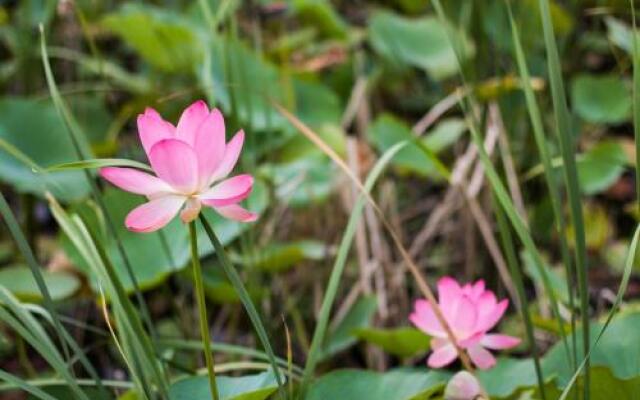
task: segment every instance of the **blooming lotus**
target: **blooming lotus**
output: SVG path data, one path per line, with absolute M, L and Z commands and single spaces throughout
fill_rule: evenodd
M 438 304 L 441 311 L 454 336 L 458 346 L 466 352 L 473 363 L 480 369 L 488 369 L 495 365 L 496 360 L 487 349 L 507 349 L 520 344 L 520 339 L 505 335 L 488 333 L 499 321 L 508 307 L 507 299 L 498 302 L 494 293 L 485 289 L 485 284 L 483 280 L 462 286 L 456 281 L 449 277 L 444 277 L 438 281 Z M 459 356 L 445 329 L 441 325 L 431 305 L 428 301 L 421 299 L 415 302 L 414 311 L 410 316 L 410 320 L 416 327 L 432 337 L 431 345 L 434 351 L 428 358 L 427 363 L 431 368 L 441 368 L 451 363 Z
M 179 213 L 183 222 L 190 222 L 197 217 L 203 205 L 210 207 L 226 218 L 244 222 L 254 221 L 258 216 L 237 204 L 249 196 L 253 185 L 253 176 L 245 174 L 226 178 L 233 169 L 239 157 L 244 141 L 244 133 L 242 129 L 226 144 L 224 118 L 218 109 L 210 110 L 204 101 L 197 101 L 184 110 L 176 126 L 164 120 L 154 109 L 148 108 L 137 119 L 140 140 L 155 175 L 132 168 L 108 167 L 100 169 L 100 176 L 125 191 L 146 196 L 149 201 L 132 210 L 125 219 L 125 225 L 129 230 L 137 232 L 152 232 L 164 227 Z

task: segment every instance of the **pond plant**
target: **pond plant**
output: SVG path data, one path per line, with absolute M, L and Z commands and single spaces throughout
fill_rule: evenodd
M 619 0 L 478 0 L 314 1 L 228 0 L 171 1 L 25 0 L 0 4 L 0 247 L 0 399 L 157 400 L 321 400 L 636 399 L 640 390 L 640 322 L 638 281 L 640 226 L 640 51 L 635 2 Z

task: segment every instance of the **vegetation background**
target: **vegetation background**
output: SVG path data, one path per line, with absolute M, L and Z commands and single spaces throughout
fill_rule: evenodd
M 551 399 L 575 383 L 573 395 L 584 395 L 585 379 L 571 380 L 586 348 L 594 343 L 606 318 L 617 311 L 619 287 L 625 301 L 590 357 L 590 398 L 636 398 L 640 382 L 640 321 L 634 235 L 639 217 L 636 184 L 635 97 L 640 78 L 634 76 L 634 2 L 619 0 L 449 0 L 445 1 L 211 0 L 186 1 L 44 0 L 0 1 L 0 207 L 3 217 L 0 248 L 0 398 L 152 398 L 165 389 L 172 400 L 200 398 L 207 389 L 207 379 L 186 378 L 201 367 L 198 316 L 193 297 L 188 229 L 177 219 L 159 234 L 135 234 L 124 229 L 124 215 L 142 200 L 95 180 L 95 168 L 119 158 L 147 162 L 136 135 L 135 116 L 151 106 L 174 123 L 186 106 L 201 97 L 226 115 L 227 137 L 242 127 L 247 137 L 240 169 L 258 178 L 247 206 L 262 215 L 256 224 L 240 224 L 206 214 L 248 292 L 243 297 L 217 257 L 204 229 L 197 231 L 217 367 L 230 378 L 219 380 L 224 399 L 281 398 L 399 400 L 440 397 L 452 371 L 430 371 L 424 365 L 430 338 L 409 325 L 408 316 L 422 291 L 406 262 L 405 251 L 431 287 L 445 274 L 466 281 L 481 279 L 513 305 L 499 330 L 524 339 L 523 344 L 477 375 L 490 398 L 541 398 L 542 387 Z M 242 303 L 252 299 L 288 383 L 278 392 L 267 351 Z M 354 177 L 367 184 L 372 196 L 366 199 Z M 346 175 L 334 156 L 353 172 Z M 536 381 L 536 367 L 542 368 L 543 380 Z

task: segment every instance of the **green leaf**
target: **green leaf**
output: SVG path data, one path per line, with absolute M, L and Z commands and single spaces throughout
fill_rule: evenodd
M 633 38 L 632 29 L 624 23 L 619 20 L 612 17 L 606 17 L 605 21 L 608 31 L 608 37 L 610 41 L 627 52 L 629 55 L 633 55 Z M 640 40 L 640 32 L 635 31 L 636 37 Z
M 430 341 L 429 337 L 418 329 L 408 327 L 389 329 L 366 328 L 355 329 L 354 334 L 358 339 L 366 341 L 380 347 L 386 352 L 403 358 L 410 357 L 426 352 L 430 347 Z
M 293 10 L 300 20 L 305 25 L 311 25 L 324 35 L 331 38 L 344 39 L 347 35 L 348 26 L 338 13 L 334 9 L 331 2 L 326 0 L 295 0 L 293 3 Z
M 399 119 L 389 114 L 382 114 L 372 123 L 367 133 L 374 146 L 382 153 L 398 142 L 415 140 L 415 137 L 407 125 Z M 437 163 L 422 149 L 416 143 L 410 143 L 393 159 L 392 164 L 401 171 L 414 173 L 423 176 L 435 177 L 439 174 Z M 462 121 L 455 119 L 442 121 L 437 127 L 420 140 L 423 146 L 433 153 L 437 153 L 456 142 L 465 129 L 465 125 Z
M 605 367 L 610 369 L 613 376 L 618 379 L 625 380 L 640 377 L 640 365 L 637 357 L 640 352 L 640 343 L 632 332 L 640 331 L 640 313 L 635 312 L 627 314 L 622 314 L 613 319 L 598 344 L 591 353 L 590 360 L 593 367 Z M 563 388 L 573 375 L 573 371 L 563 358 L 562 351 L 557 344 L 552 347 L 543 359 L 543 368 L 549 376 L 556 375 L 558 387 Z M 592 346 L 603 326 L 601 323 L 591 323 L 590 345 Z M 577 337 L 582 339 L 582 330 L 577 330 Z M 582 358 L 582 349 L 578 349 L 578 359 Z
M 153 66 L 163 71 L 172 72 L 193 70 L 194 66 L 198 65 L 202 56 L 202 48 L 192 25 L 187 21 L 180 18 L 176 13 L 162 10 L 148 5 L 144 6 L 136 4 L 127 4 L 118 11 L 105 16 L 101 21 L 103 26 L 116 34 Z
M 454 51 L 447 37 L 446 29 L 437 18 L 430 16 L 419 18 L 409 19 L 387 11 L 378 11 L 370 18 L 368 26 L 369 40 L 375 51 L 392 62 L 424 69 L 435 79 L 442 79 L 454 75 L 457 70 L 457 63 Z M 464 59 L 472 58 L 475 53 L 474 44 L 461 32 L 456 32 L 456 39 L 461 45 Z
M 334 329 L 329 332 L 327 339 L 323 347 L 321 355 L 321 359 L 325 359 L 344 350 L 357 342 L 355 334 L 357 329 L 365 327 L 369 325 L 371 319 L 375 313 L 377 308 L 377 301 L 374 296 L 360 298 L 352 307 L 340 323 Z
M 260 171 L 272 180 L 276 189 L 276 196 L 280 201 L 285 202 L 293 207 L 303 207 L 308 205 L 321 203 L 328 199 L 334 188 L 336 179 L 336 167 L 325 157 L 314 156 L 316 157 L 308 157 L 292 162 L 284 164 L 272 164 L 263 166 Z
M 242 264 L 260 269 L 269 272 L 277 273 L 286 271 L 298 264 L 306 260 L 321 260 L 327 255 L 328 251 L 327 247 L 322 243 L 318 241 L 308 240 L 303 240 L 284 243 L 271 243 L 264 248 L 251 253 L 241 256 L 239 261 Z
M 132 209 L 145 201 L 143 197 L 124 192 L 118 189 L 108 188 L 103 195 L 108 212 L 117 225 L 118 235 L 123 244 L 126 253 L 133 267 L 133 271 L 141 289 L 147 290 L 159 284 L 170 274 L 185 267 L 189 259 L 189 246 L 187 228 L 176 218 L 163 229 L 171 259 L 163 252 L 163 244 L 159 233 L 140 234 L 129 231 L 124 226 L 125 217 Z M 224 244 L 228 244 L 252 225 L 225 219 L 210 209 L 203 208 L 203 211 L 216 227 L 216 231 Z M 125 265 L 119 253 L 116 241 L 106 235 L 103 239 L 106 250 L 115 267 L 116 272 L 128 293 L 133 291 L 133 285 L 128 276 Z M 265 185 L 257 180 L 253 192 L 247 201 L 248 208 L 259 213 L 265 209 L 268 201 Z M 93 231 L 101 232 L 105 230 L 95 209 L 86 202 L 75 210 L 82 214 Z M 77 253 L 67 240 L 63 240 L 63 246 L 76 265 L 89 276 L 92 287 L 97 288 L 96 278 L 87 264 Z M 198 229 L 199 255 L 204 256 L 212 253 L 213 249 L 203 230 Z
M 221 400 L 262 400 L 266 399 L 277 390 L 277 384 L 273 373 L 270 371 L 258 374 L 239 377 L 216 376 L 218 389 Z M 193 377 L 180 380 L 172 384 L 169 390 L 169 400 L 187 400 L 208 399 L 212 398 L 207 377 Z
M 622 146 L 618 142 L 611 140 L 603 140 L 583 154 L 578 160 L 577 165 L 579 182 L 583 193 L 591 195 L 599 193 L 607 189 L 617 181 L 624 171 L 624 168 L 628 161 L 626 154 Z
M 586 121 L 594 123 L 605 123 L 618 124 L 628 120 L 631 116 L 631 107 L 632 103 L 631 94 L 624 82 L 618 74 L 604 75 L 591 75 L 584 74 L 576 76 L 572 81 L 571 88 L 571 97 L 576 113 Z
M 73 147 L 64 125 L 60 119 L 54 106 L 49 102 L 40 102 L 16 97 L 0 99 L 0 140 L 7 143 L 25 156 L 30 161 L 41 167 L 46 167 L 56 164 L 77 160 Z M 42 195 L 45 191 L 49 191 L 58 198 L 64 201 L 75 201 L 86 197 L 90 191 L 80 171 L 68 171 L 53 173 L 38 173 L 33 171 L 34 166 L 7 152 L 5 148 L 0 146 L 0 180 L 15 187 L 18 191 Z
M 482 386 L 487 392 L 491 399 L 505 398 L 511 395 L 520 389 L 535 387 L 537 383 L 534 364 L 532 359 L 527 359 L 521 360 L 509 358 L 499 358 L 495 366 L 488 370 L 478 370 L 476 375 Z
M 18 298 L 22 300 L 31 302 L 42 301 L 43 298 L 31 271 L 26 265 L 15 265 L 14 266 L 4 267 L 0 269 L 0 285 L 4 286 L 14 294 Z M 80 281 L 75 275 L 62 271 L 54 272 L 43 270 L 42 273 L 45 283 L 50 292 L 52 300 L 60 300 L 68 297 L 74 294 L 80 286 Z
M 318 379 L 310 388 L 305 400 L 325 400 L 332 399 L 365 400 L 410 400 L 427 399 L 436 392 L 442 390 L 449 377 L 448 373 L 434 370 L 406 369 L 397 369 L 384 373 L 361 370 L 340 370 L 329 373 Z

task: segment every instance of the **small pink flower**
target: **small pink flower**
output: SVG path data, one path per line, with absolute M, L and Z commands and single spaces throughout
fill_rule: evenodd
M 209 110 L 205 102 L 200 100 L 185 109 L 176 126 L 164 120 L 154 109 L 148 108 L 137 119 L 139 136 L 152 168 L 156 176 L 131 168 L 106 167 L 99 170 L 102 177 L 125 191 L 146 196 L 149 201 L 132 210 L 125 219 L 125 226 L 133 232 L 152 232 L 164 227 L 179 213 L 183 222 L 190 222 L 198 216 L 202 205 L 209 206 L 226 218 L 249 223 L 257 219 L 257 215 L 241 207 L 238 203 L 248 197 L 253 187 L 253 176 L 245 174 L 225 179 L 235 166 L 243 146 L 244 134 L 242 129 L 226 144 L 224 118 L 218 109 Z
M 462 349 L 466 350 L 472 362 L 480 369 L 487 369 L 493 367 L 496 361 L 493 356 L 487 349 L 506 349 L 516 346 L 520 343 L 520 339 L 505 335 L 488 333 L 499 321 L 508 307 L 508 299 L 498 302 L 494 293 L 489 290 L 485 290 L 485 284 L 482 279 L 472 284 L 467 284 L 461 287 L 458 282 L 449 277 L 444 277 L 438 281 L 439 306 L 445 319 L 452 330 L 458 345 Z M 428 301 L 421 299 L 415 302 L 414 311 L 409 317 L 411 322 L 419 329 L 433 337 L 431 344 L 434 351 L 429 357 L 427 363 L 431 368 L 440 368 L 452 363 L 458 356 L 454 345 L 449 339 L 445 330 L 440 323 Z

